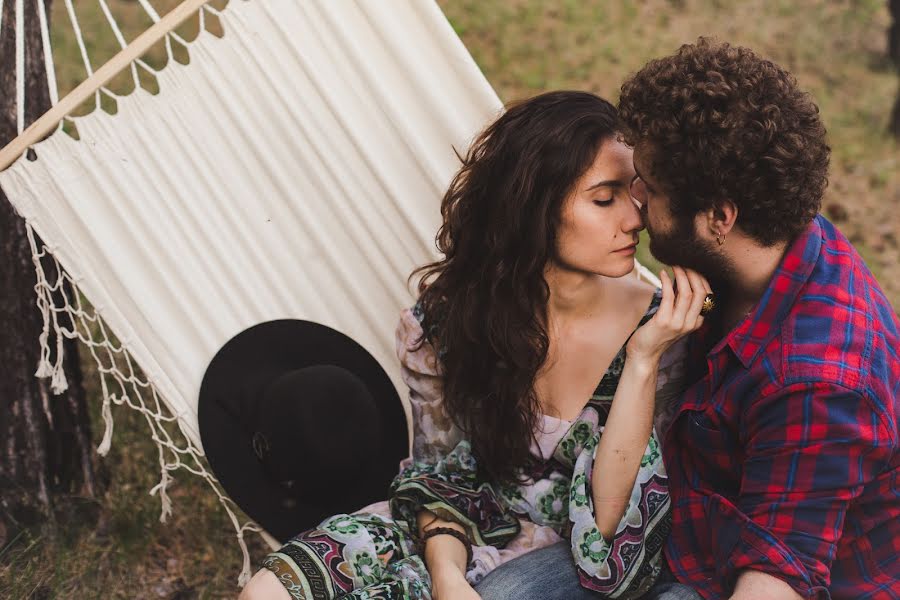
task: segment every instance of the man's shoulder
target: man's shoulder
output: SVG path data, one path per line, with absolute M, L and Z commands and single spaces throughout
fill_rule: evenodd
M 874 393 L 882 395 L 890 391 L 889 382 L 900 380 L 900 322 L 872 273 L 858 253 L 837 229 L 832 226 L 823 231 L 823 246 L 808 279 L 800 291 L 784 322 L 780 336 L 785 384 L 812 380 L 835 384 L 866 395 Z

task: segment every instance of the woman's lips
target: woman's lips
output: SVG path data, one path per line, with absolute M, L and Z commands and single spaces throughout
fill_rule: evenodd
M 613 251 L 616 253 L 628 254 L 632 254 L 635 253 L 637 244 L 636 243 L 620 249 Z

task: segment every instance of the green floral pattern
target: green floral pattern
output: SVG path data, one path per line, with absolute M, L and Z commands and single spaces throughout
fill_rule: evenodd
M 583 508 L 589 506 L 589 498 L 587 490 L 587 477 L 585 473 L 578 473 L 573 477 L 570 498 L 570 503 L 577 508 Z
M 560 445 L 560 449 L 563 456 L 569 464 L 574 464 L 577 455 L 582 451 L 593 435 L 593 429 L 590 423 L 586 421 L 578 420 L 571 428 L 562 441 Z
M 547 492 L 538 496 L 537 500 L 539 509 L 543 515 L 543 519 L 546 524 L 564 524 L 568 516 L 568 512 L 570 489 L 570 485 L 568 480 L 563 477 L 554 482 Z
M 660 459 L 660 451 L 658 442 L 654 436 L 649 441 L 648 446 L 642 458 L 640 467 L 645 467 L 652 464 Z
M 604 540 L 595 524 L 590 489 L 594 456 L 625 361 L 624 350 L 615 358 L 580 416 L 557 438 L 549 459 L 539 450 L 542 463 L 519 484 L 495 486 L 478 478 L 477 462 L 466 439 L 442 410 L 439 360 L 430 343 L 419 344 L 422 332 L 416 313 L 406 310 L 398 327 L 397 342 L 403 377 L 410 390 L 414 437 L 412 454 L 391 486 L 391 503 L 351 515 L 337 515 L 325 520 L 318 528 L 302 533 L 264 561 L 294 598 L 431 600 L 430 579 L 412 535 L 417 530 L 416 515 L 424 508 L 462 525 L 475 545 L 474 558 L 466 577 L 473 585 L 502 561 L 568 537 L 582 585 L 608 598 L 638 598 L 655 582 L 662 564 L 662 547 L 669 522 L 669 500 L 656 430 L 650 436 L 626 511 L 613 536 Z M 677 360 L 670 360 L 657 376 L 661 391 L 679 385 Z M 643 321 L 654 315 L 659 299 L 658 292 Z
M 593 528 L 585 532 L 580 543 L 579 548 L 582 555 L 588 560 L 594 564 L 601 564 L 606 560 L 612 547 L 603 538 L 597 529 Z
M 360 527 L 351 517 L 347 516 L 343 518 L 330 520 L 324 527 L 327 531 L 347 535 L 352 535 L 358 533 L 360 529 Z
M 352 562 L 356 577 L 361 581 L 364 586 L 375 584 L 378 581 L 381 569 L 380 564 L 372 555 L 364 551 L 358 553 L 355 557 Z

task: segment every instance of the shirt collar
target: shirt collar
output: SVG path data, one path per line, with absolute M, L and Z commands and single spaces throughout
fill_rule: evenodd
M 809 225 L 791 244 L 771 279 L 768 287 L 752 311 L 727 335 L 717 344 L 710 354 L 716 354 L 728 345 L 745 368 L 749 368 L 760 352 L 779 331 L 783 322 L 810 276 L 821 251 L 823 231 L 820 214 Z

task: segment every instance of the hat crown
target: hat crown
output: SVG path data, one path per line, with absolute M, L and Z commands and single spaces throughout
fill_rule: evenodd
M 203 449 L 215 475 L 235 503 L 266 530 L 282 541 L 335 513 L 351 512 L 386 497 L 400 460 L 409 454 L 406 416 L 395 387 L 379 362 L 363 347 L 348 336 L 322 324 L 294 319 L 284 319 L 257 324 L 239 333 L 221 347 L 206 369 L 199 393 L 198 416 Z
M 262 463 L 269 478 L 296 497 L 310 496 L 325 483 L 341 487 L 353 485 L 353 477 L 366 468 L 371 461 L 380 454 L 382 441 L 380 416 L 371 393 L 362 381 L 350 371 L 334 365 L 315 365 L 285 372 L 265 386 L 260 400 L 251 403 L 257 405 L 257 420 L 250 439 L 254 452 Z

